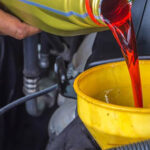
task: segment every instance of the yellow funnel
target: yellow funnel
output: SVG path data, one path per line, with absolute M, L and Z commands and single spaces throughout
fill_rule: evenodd
M 78 113 L 81 119 L 89 131 L 103 150 L 114 147 L 118 146 L 132 143 L 140 141 L 147 139 L 150 139 L 150 61 L 140 61 L 141 76 L 142 80 L 143 90 L 144 108 L 142 109 L 133 107 L 134 102 L 133 101 L 132 91 L 131 87 L 131 83 L 128 71 L 125 62 L 119 62 L 101 65 L 88 70 L 83 73 L 76 78 L 74 85 L 75 91 L 77 92 L 78 98 Z

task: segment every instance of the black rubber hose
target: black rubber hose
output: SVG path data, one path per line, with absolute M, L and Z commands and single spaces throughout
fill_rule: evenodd
M 0 109 L 0 115 L 2 115 L 11 109 L 21 104 L 37 97 L 44 95 L 57 89 L 58 85 L 56 84 L 52 86 L 43 90 L 37 92 L 26 96 L 14 101 L 11 103 L 5 106 Z
M 4 38 L 2 37 L 0 37 L 0 73 L 2 70 L 3 63 L 5 52 L 5 47 L 4 44 L 5 46 L 4 42 Z
M 32 36 L 27 38 L 23 40 L 24 50 L 24 68 L 23 73 L 25 77 L 32 78 L 38 78 L 40 74 L 40 70 L 38 64 L 38 53 L 37 49 L 38 41 L 38 35 L 34 35 Z

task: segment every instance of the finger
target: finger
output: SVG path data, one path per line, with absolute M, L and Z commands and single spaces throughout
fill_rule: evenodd
M 0 33 L 5 34 L 3 35 L 8 35 L 13 36 L 14 35 L 18 24 L 20 24 L 20 21 L 16 18 L 13 16 L 12 16 L 9 14 L 1 10 L 0 11 Z
M 30 36 L 39 32 L 39 29 L 36 28 L 21 22 L 20 20 L 13 16 L 1 10 L 0 11 L 0 33 L 5 34 L 3 35 L 8 35 L 17 39 L 22 39 L 28 36 Z
M 39 29 L 30 25 L 23 23 L 25 27 L 23 28 L 25 28 L 24 32 L 25 30 L 24 34 L 24 38 L 38 33 L 41 31 Z
M 17 39 L 23 39 L 29 36 L 36 34 L 40 32 L 41 31 L 37 28 L 24 23 L 20 22 L 19 21 L 15 27 L 14 31 L 12 32 L 12 36 L 16 38 Z

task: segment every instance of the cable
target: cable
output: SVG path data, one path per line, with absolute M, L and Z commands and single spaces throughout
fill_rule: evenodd
M 43 90 L 36 92 L 32 94 L 26 96 L 14 101 L 11 103 L 1 108 L 0 109 L 0 115 L 2 115 L 11 109 L 23 103 L 32 99 L 46 94 L 53 91 L 58 88 L 58 85 L 56 84 L 52 86 Z

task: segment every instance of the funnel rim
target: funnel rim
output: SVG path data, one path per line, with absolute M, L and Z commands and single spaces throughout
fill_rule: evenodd
M 113 104 L 109 103 L 109 104 L 104 102 L 100 100 L 87 95 L 80 89 L 79 84 L 79 83 L 82 79 L 82 78 L 86 76 L 92 72 L 96 72 L 94 71 L 101 69 L 99 68 L 103 69 L 105 67 L 106 69 L 106 65 L 110 65 L 108 64 L 115 65 L 119 65 L 123 63 L 125 63 L 125 61 L 120 61 L 118 62 L 108 63 L 94 67 L 87 70 L 83 73 L 80 74 L 75 80 L 74 84 L 74 88 L 78 96 L 82 97 L 84 100 L 92 104 L 105 108 L 113 110 L 125 112 L 136 113 L 150 113 L 150 108 L 140 108 L 130 107 L 118 105 Z M 142 62 L 147 62 L 147 60 L 140 60 L 140 64 Z

